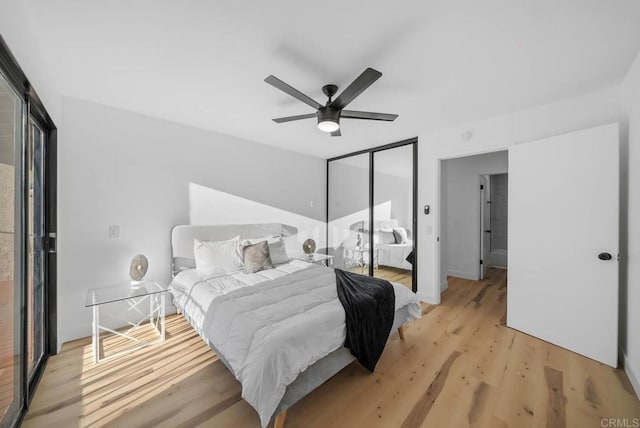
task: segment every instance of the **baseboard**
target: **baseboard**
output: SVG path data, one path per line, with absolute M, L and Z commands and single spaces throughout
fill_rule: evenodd
M 58 333 L 59 341 L 59 351 L 62 346 L 65 343 L 82 338 L 87 337 L 92 335 L 92 326 L 90 321 L 87 325 L 77 325 L 70 328 L 60 330 Z
M 448 280 L 446 279 L 444 280 L 443 280 L 440 286 L 440 288 L 441 292 L 446 290 L 448 287 Z
M 471 280 L 478 280 L 478 274 L 476 273 L 471 273 L 462 271 L 452 270 L 448 270 L 447 272 L 447 276 L 451 276 L 453 277 Z
M 418 298 L 421 302 L 424 302 L 430 304 L 436 304 L 436 305 L 440 303 L 440 299 L 435 299 L 434 296 L 428 293 L 418 291 L 416 294 Z
M 638 398 L 640 399 L 640 373 L 637 368 L 634 367 L 628 358 L 626 354 L 622 348 L 620 348 L 620 354 L 623 360 L 623 366 L 624 370 L 628 377 L 633 387 Z

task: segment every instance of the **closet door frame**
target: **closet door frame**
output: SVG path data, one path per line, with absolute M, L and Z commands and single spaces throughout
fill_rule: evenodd
M 412 138 L 376 147 L 362 150 L 338 156 L 327 159 L 326 174 L 326 242 L 329 243 L 329 210 L 330 192 L 329 188 L 330 178 L 330 162 L 351 157 L 365 154 L 369 154 L 369 232 L 369 242 L 374 242 L 374 190 L 374 155 L 379 152 L 409 145 L 412 145 L 412 165 L 413 169 L 412 174 L 412 230 L 414 262 L 412 270 L 412 291 L 417 293 L 417 285 L 418 277 L 417 273 L 418 247 L 418 137 Z M 369 261 L 374 260 L 374 245 L 369 245 Z M 369 276 L 374 276 L 374 263 L 369 263 Z M 324 250 L 328 254 L 328 247 Z

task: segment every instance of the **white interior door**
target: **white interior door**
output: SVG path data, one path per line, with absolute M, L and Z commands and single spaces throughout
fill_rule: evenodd
M 617 363 L 618 317 L 619 151 L 618 124 L 612 124 L 514 146 L 509 150 L 508 229 L 509 266 L 508 274 L 507 321 L 508 326 L 614 367 Z

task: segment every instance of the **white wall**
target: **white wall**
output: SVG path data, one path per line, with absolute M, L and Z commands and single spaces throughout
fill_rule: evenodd
M 440 201 L 439 160 L 467 155 L 503 150 L 514 144 L 535 140 L 572 131 L 618 121 L 622 118 L 618 86 L 526 110 L 519 111 L 433 132 L 426 132 L 419 134 L 419 206 L 429 204 L 432 208 L 432 214 L 426 216 L 420 211 L 418 219 L 419 232 L 418 289 L 420 298 L 432 303 L 439 303 L 440 296 L 437 242 L 438 231 L 440 227 L 439 208 Z M 462 137 L 465 132 L 472 132 L 469 140 Z
M 445 212 L 447 220 L 446 232 L 441 242 L 443 259 L 442 264 L 443 268 L 441 282 L 445 281 L 447 275 L 475 280 L 479 279 L 480 239 L 480 175 L 501 173 L 508 172 L 508 151 L 498 152 L 446 160 L 443 161 L 443 169 L 447 172 L 441 176 L 447 182 L 443 185 L 447 188 Z
M 46 65 L 52 63 L 48 59 L 52 53 L 48 52 L 42 47 L 33 30 L 33 24 L 28 15 L 26 2 L 19 0 L 0 0 L 0 34 L 8 46 L 37 93 L 54 122 L 58 124 L 60 120 L 60 99 L 59 84 L 53 80 L 54 76 L 49 71 Z
M 621 188 L 621 249 L 620 328 L 621 332 L 620 343 L 624 357 L 626 371 L 630 378 L 639 397 L 640 397 L 640 238 L 640 53 L 636 58 L 621 87 L 621 92 L 624 111 L 627 118 L 623 124 L 623 131 L 621 149 L 621 169 L 622 173 Z
M 308 233 L 315 233 L 320 248 L 324 245 L 325 202 L 326 162 L 322 160 L 231 137 L 84 101 L 63 98 L 63 129 L 65 136 L 59 147 L 59 230 L 58 279 L 60 342 L 90 335 L 91 313 L 83 304 L 88 287 L 109 285 L 128 280 L 128 267 L 131 257 L 139 252 L 148 256 L 150 264 L 148 276 L 166 282 L 170 280 L 170 230 L 176 224 L 232 222 L 240 223 L 269 221 L 289 223 Z M 109 225 L 120 225 L 121 238 L 108 238 Z

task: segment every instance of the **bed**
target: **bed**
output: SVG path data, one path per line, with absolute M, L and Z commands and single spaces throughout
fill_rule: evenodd
M 398 219 L 389 219 L 387 220 L 378 220 L 374 222 L 374 231 L 373 235 L 375 245 L 376 265 L 387 266 L 407 270 L 413 270 L 413 265 L 407 259 L 413 250 L 413 241 L 409 230 L 399 227 Z M 349 263 L 350 260 L 358 262 L 352 255 L 357 245 L 358 238 L 356 237 L 360 234 L 363 247 L 368 250 L 368 227 L 365 227 L 365 222 L 358 222 L 350 226 L 350 232 L 349 237 L 340 245 L 345 263 L 345 267 L 353 267 Z M 368 252 L 364 252 L 360 256 L 359 264 L 368 264 L 369 256 Z M 400 229 L 404 229 L 406 236 L 399 242 L 394 230 L 397 231 Z
M 172 232 L 172 259 L 174 278 L 170 286 L 177 309 L 240 382 L 243 388 L 242 396 L 257 412 L 264 427 L 274 418 L 276 426 L 283 426 L 287 409 L 352 362 L 354 358 L 344 345 L 344 311 L 333 296 L 336 292 L 335 275 L 331 269 L 294 259 L 254 273 L 246 273 L 241 270 L 203 275 L 194 268 L 194 240 L 223 241 L 238 236 L 245 238 L 278 237 L 291 238 L 292 228 L 278 223 L 265 224 L 198 226 L 176 226 Z M 401 336 L 404 324 L 421 316 L 420 306 L 414 294 L 401 285 L 394 284 L 395 300 L 395 314 L 391 331 L 399 330 Z M 248 318 L 244 312 L 228 314 L 229 308 L 223 304 L 246 298 L 239 306 L 251 312 Z M 263 377 L 255 379 L 254 372 Z M 244 336 L 251 338 L 242 342 Z

